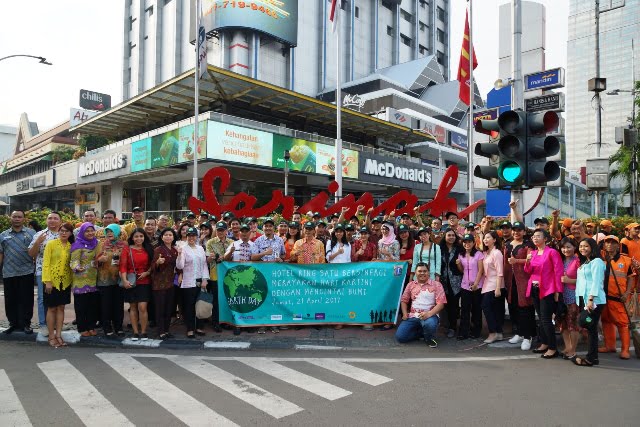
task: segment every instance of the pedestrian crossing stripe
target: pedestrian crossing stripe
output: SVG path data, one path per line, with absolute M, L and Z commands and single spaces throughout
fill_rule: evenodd
M 17 395 L 13 386 L 4 370 L 0 370 L 0 403 L 0 425 L 5 426 L 30 426 L 32 425 Z

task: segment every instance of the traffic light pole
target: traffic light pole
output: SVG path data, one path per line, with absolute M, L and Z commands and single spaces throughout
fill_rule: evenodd
M 521 59 L 522 51 L 521 47 L 522 29 L 522 12 L 520 0 L 512 0 L 512 14 L 511 19 L 513 35 L 511 63 L 512 67 L 512 76 L 513 80 L 512 89 L 512 99 L 511 110 L 519 109 L 524 111 L 524 89 L 521 64 Z M 520 212 L 524 213 L 524 204 L 523 191 L 520 189 L 511 189 L 511 201 L 519 201 L 517 207 Z
M 470 60 L 469 75 L 469 89 L 470 93 L 468 133 L 467 140 L 468 151 L 467 155 L 468 165 L 467 170 L 469 195 L 468 196 L 468 205 L 471 206 L 475 201 L 474 170 L 474 160 L 472 151 L 474 146 L 473 141 L 474 133 L 473 124 L 473 116 L 475 96 L 473 74 L 474 70 L 473 61 L 474 56 L 473 33 L 472 29 L 473 25 L 472 0 L 469 0 L 469 56 Z M 470 222 L 475 222 L 475 216 L 474 212 L 471 212 L 469 218 Z

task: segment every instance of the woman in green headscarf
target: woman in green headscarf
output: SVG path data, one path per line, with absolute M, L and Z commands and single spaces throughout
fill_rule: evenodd
M 124 296 L 122 288 L 119 285 L 119 266 L 120 256 L 123 250 L 127 250 L 127 243 L 119 239 L 121 232 L 120 226 L 116 224 L 111 224 L 105 228 L 105 239 L 98 244 L 97 267 L 98 271 L 97 282 L 97 286 L 100 293 L 101 315 L 101 322 L 105 336 L 112 336 L 115 334 L 120 337 L 124 336 L 123 326 L 124 304 Z

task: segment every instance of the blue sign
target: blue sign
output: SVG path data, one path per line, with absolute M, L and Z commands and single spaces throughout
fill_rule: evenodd
M 510 209 L 509 205 L 510 201 L 510 190 L 486 190 L 486 214 L 491 216 L 498 217 L 507 217 L 510 213 Z
M 540 89 L 547 89 L 560 87 L 564 87 L 564 68 L 558 68 L 556 69 L 548 70 L 536 73 L 530 74 L 524 76 L 525 84 L 525 91 Z
M 506 107 L 511 107 L 511 86 L 506 86 L 500 89 L 492 89 L 488 92 L 487 96 L 487 100 L 486 107 L 490 109 L 494 108 L 503 107 L 508 106 Z
M 467 137 L 466 135 L 462 135 L 455 132 L 450 132 L 451 138 L 451 146 L 455 148 L 460 148 L 458 149 L 466 150 L 468 145 L 467 142 Z

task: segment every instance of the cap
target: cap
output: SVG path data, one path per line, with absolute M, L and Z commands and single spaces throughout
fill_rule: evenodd
M 465 234 L 462 239 L 462 241 L 475 241 L 474 236 L 470 234 Z
M 418 235 L 419 235 L 425 232 L 427 233 L 431 233 L 431 228 L 429 227 L 420 227 L 418 231 Z
M 467 228 L 475 228 L 476 224 L 473 222 L 468 222 L 465 227 L 465 228 L 469 229 Z
M 240 228 L 241 232 L 243 230 L 250 230 L 250 228 L 249 224 L 245 223 L 243 223 L 244 224 L 241 224 Z
M 319 219 L 321 216 L 319 212 L 314 212 L 312 216 L 314 218 L 318 217 Z
M 278 225 L 282 225 L 283 224 L 288 226 L 289 224 L 287 220 L 283 219 L 281 219 L 278 224 Z
M 208 218 L 209 216 L 209 214 L 205 212 L 201 212 L 200 215 L 201 217 L 205 217 Z
M 199 227 L 202 228 L 204 227 L 210 229 L 212 228 L 210 223 L 208 222 L 204 222 L 200 224 Z
M 299 229 L 300 227 L 300 226 L 299 222 L 293 221 L 288 224 L 288 225 L 290 228 L 294 228 Z
M 640 227 L 640 224 L 633 222 L 635 223 L 631 223 L 626 226 L 625 229 L 630 229 L 638 227 Z
M 315 223 L 310 221 L 308 222 L 306 222 L 304 226 L 305 229 L 315 229 Z
M 411 229 L 407 226 L 403 224 L 401 224 L 398 228 L 398 233 L 407 232 L 411 231 L 409 230 Z
M 512 224 L 512 229 L 516 230 L 520 230 L 523 231 L 527 228 L 525 226 L 522 222 L 518 221 L 517 221 Z
M 545 224 L 549 225 L 549 220 L 545 217 L 539 217 L 534 220 L 534 224 L 542 223 Z
M 562 226 L 567 229 L 570 228 L 573 223 L 573 219 L 571 218 L 564 218 L 562 222 Z
M 331 218 L 340 218 L 340 215 L 336 213 L 333 213 L 331 216 Z
M 364 226 L 359 229 L 360 234 L 361 233 L 365 233 L 370 234 L 370 231 L 368 227 Z
M 352 215 L 349 219 L 349 221 L 354 220 L 355 220 L 359 222 L 360 220 L 358 216 L 356 215 Z
M 216 229 L 219 230 L 226 230 L 228 228 L 227 224 L 223 221 L 221 221 L 216 224 Z
M 382 216 L 378 216 L 374 218 L 371 221 L 372 225 L 374 223 L 382 223 L 384 222 L 384 218 Z
M 445 218 L 448 219 L 449 219 L 450 216 L 454 216 L 458 217 L 458 214 L 455 212 L 450 211 L 446 213 Z
M 254 217 L 247 217 L 245 221 L 247 223 L 257 222 L 257 219 Z
M 263 225 L 268 223 L 272 223 L 270 224 L 275 225 L 275 223 L 273 219 L 274 218 L 268 217 L 263 221 Z
M 594 227 L 597 225 L 593 222 L 588 222 L 587 221 L 586 226 L 590 226 Z
M 344 227 L 345 231 L 355 231 L 355 229 L 353 225 L 351 224 L 346 224 Z
M 144 209 L 140 207 L 134 207 L 132 210 L 132 212 L 144 212 Z
M 186 232 L 186 234 L 187 236 L 192 235 L 198 235 L 198 232 L 196 228 L 194 227 L 189 227 Z
M 187 216 L 187 218 L 196 218 L 195 214 L 193 213 L 189 213 Z
M 615 240 L 618 244 L 619 242 L 619 238 L 617 236 L 613 235 L 609 235 L 604 238 L 605 243 L 608 240 Z
M 334 228 L 334 231 L 340 230 L 345 231 L 345 227 L 341 224 L 336 224 Z
M 591 327 L 593 323 L 593 319 L 590 312 L 586 310 L 583 310 L 579 315 L 577 321 L 578 319 L 578 325 L 582 328 L 587 328 Z
M 504 221 L 500 224 L 500 228 L 513 228 L 513 225 L 508 221 Z
M 217 217 L 215 215 L 211 214 L 210 216 L 209 214 L 209 221 L 213 223 L 217 222 Z
M 235 215 L 231 212 L 225 212 L 222 218 L 227 220 L 233 218 L 235 218 Z
M 613 227 L 613 223 L 609 220 L 605 219 L 605 220 L 600 221 L 600 226 L 605 227 Z
M 411 218 L 411 215 L 405 212 L 406 213 L 402 213 L 401 215 L 401 218 Z

